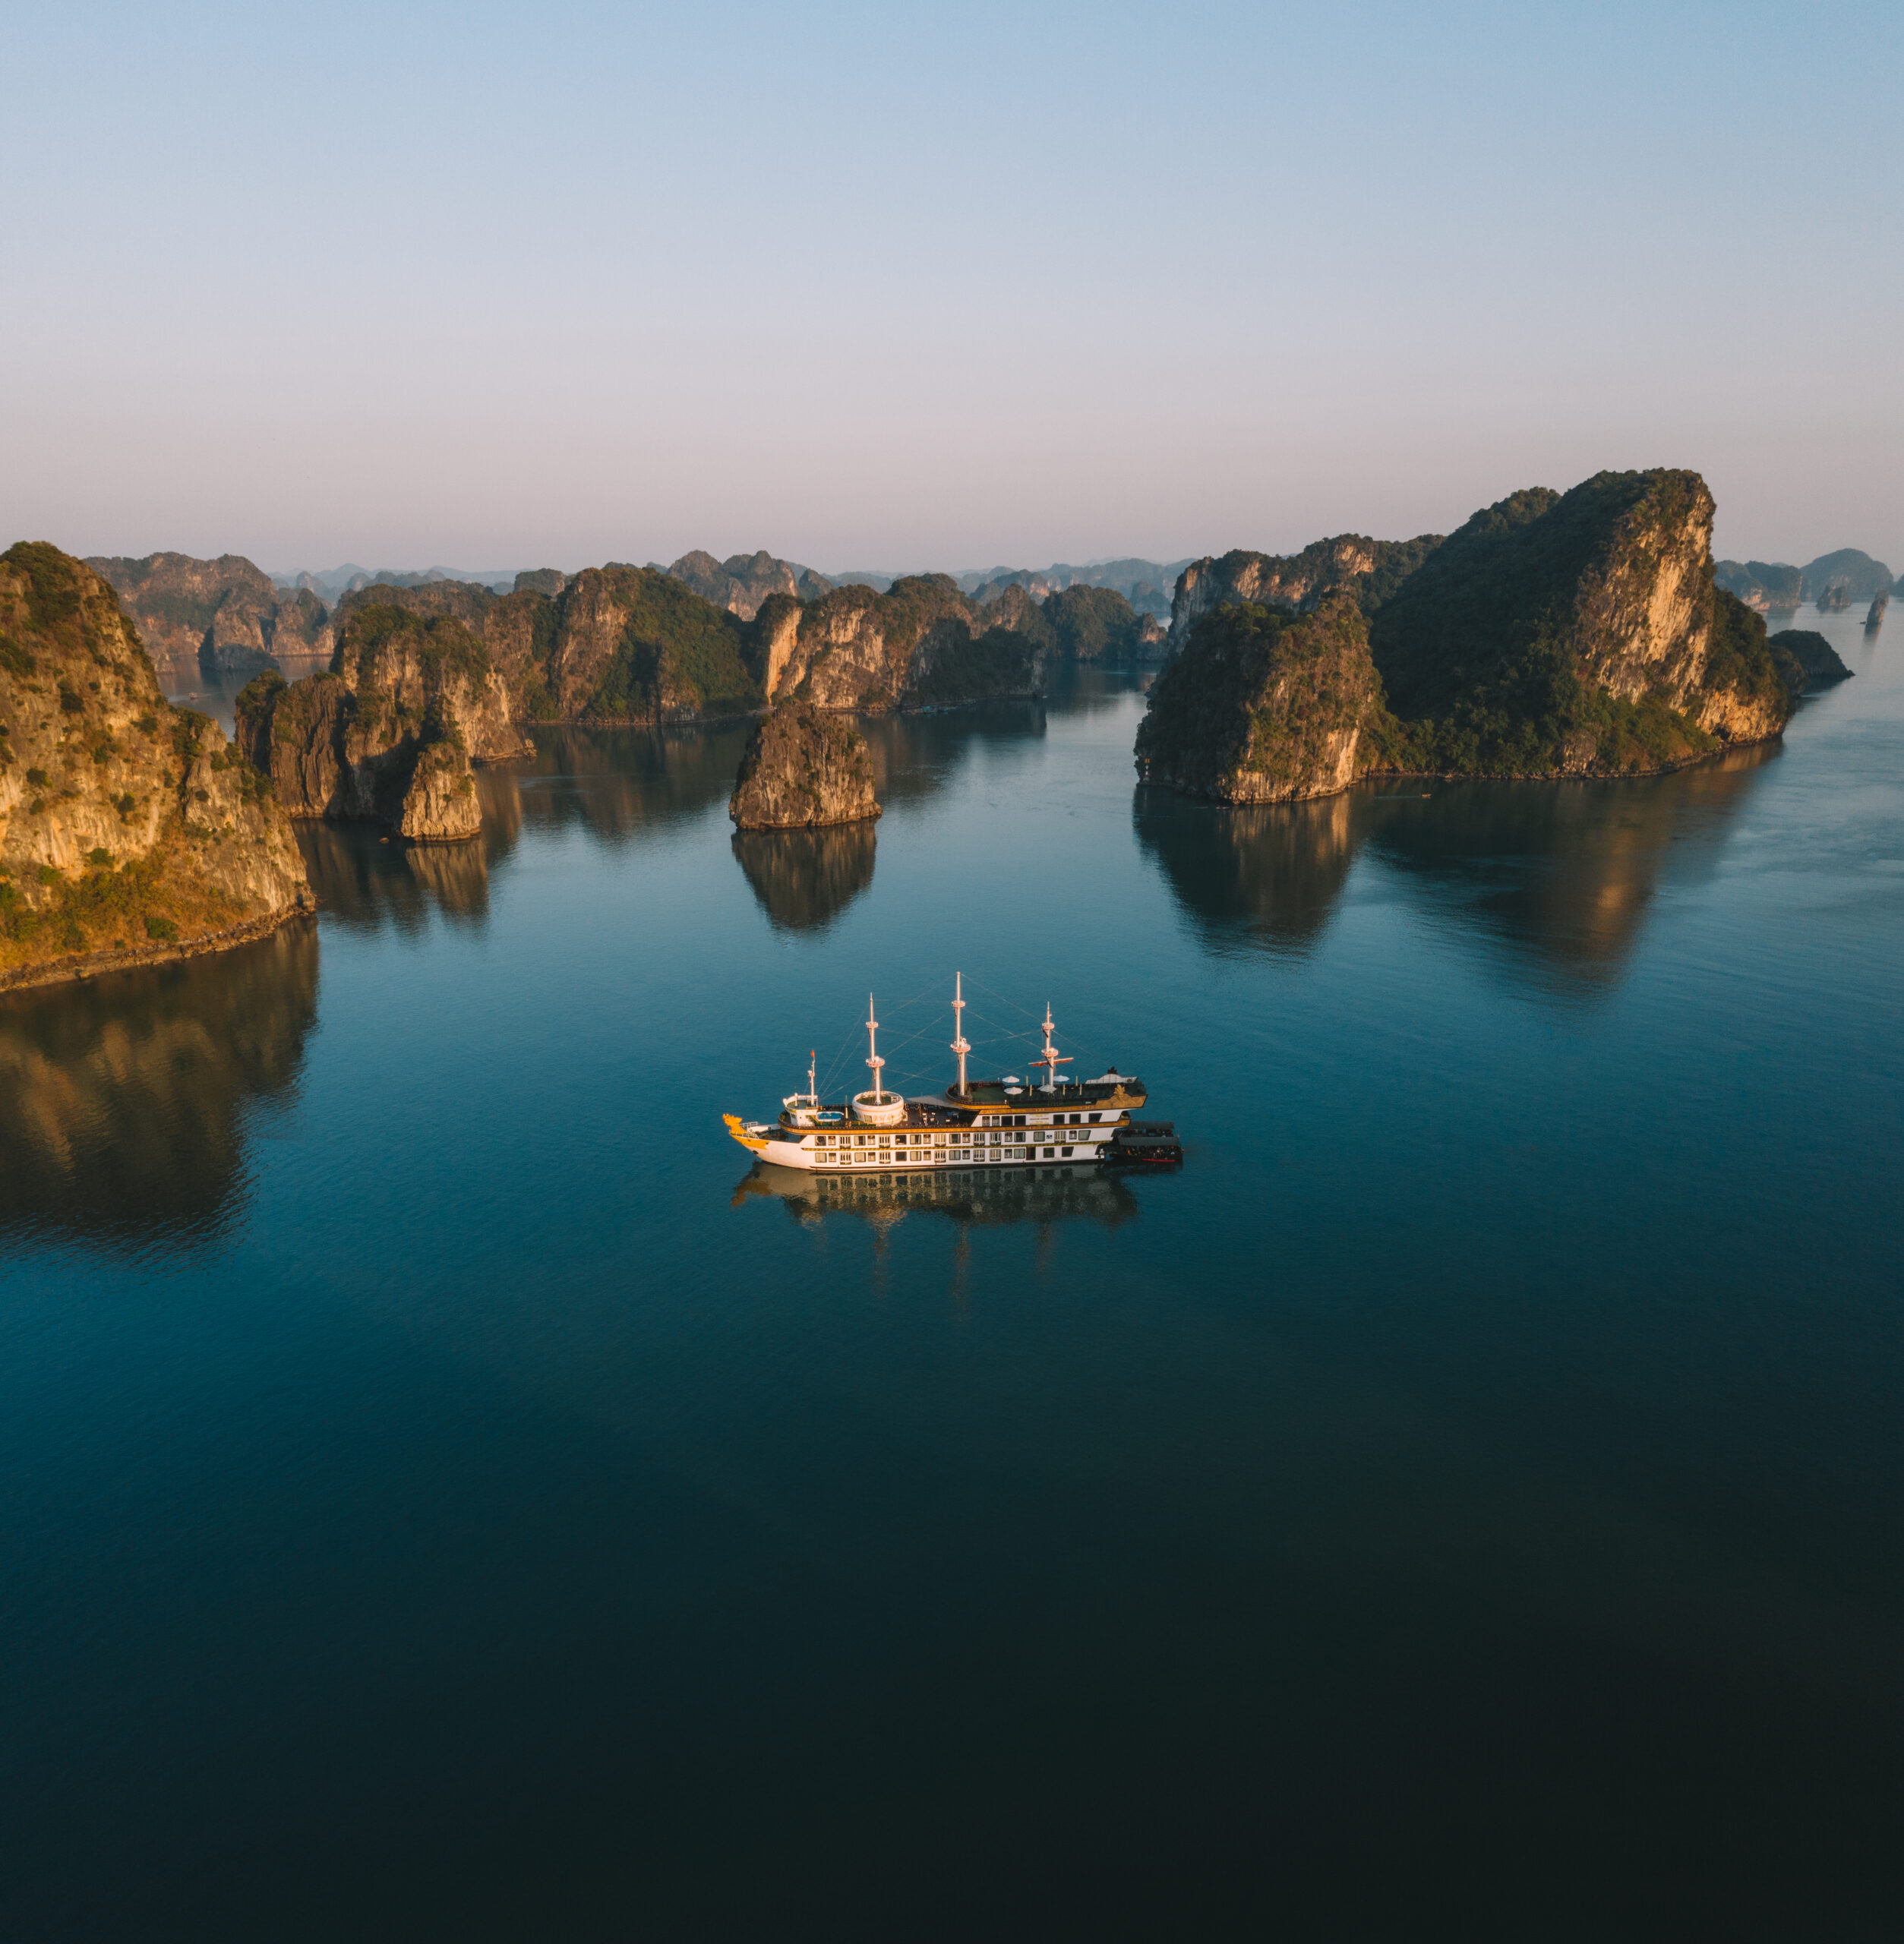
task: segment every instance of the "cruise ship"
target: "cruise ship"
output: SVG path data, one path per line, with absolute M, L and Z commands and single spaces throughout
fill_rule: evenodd
M 956 978 L 953 1005 L 958 1081 L 942 1094 L 909 1097 L 884 1088 L 876 1018 L 870 999 L 868 1018 L 870 1087 L 838 1103 L 822 1102 L 810 1063 L 807 1091 L 785 1097 L 777 1124 L 724 1116 L 731 1137 L 765 1163 L 807 1170 L 918 1170 L 1101 1163 L 1167 1164 L 1182 1159 L 1170 1125 L 1133 1123 L 1130 1115 L 1148 1100 L 1143 1082 L 1113 1069 L 1093 1080 L 1066 1079 L 1060 1070 L 1073 1062 L 1053 1046 L 1054 1023 L 1048 1003 L 1043 1024 L 1042 1081 L 968 1078 L 961 974 Z

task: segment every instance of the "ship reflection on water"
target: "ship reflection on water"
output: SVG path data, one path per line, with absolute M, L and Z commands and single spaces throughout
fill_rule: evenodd
M 736 1185 L 731 1205 L 739 1208 L 757 1197 L 780 1201 L 788 1215 L 804 1226 L 815 1226 L 830 1216 L 853 1216 L 883 1231 L 911 1215 L 945 1217 L 961 1229 L 1029 1223 L 1044 1226 L 1084 1220 L 1112 1229 L 1136 1217 L 1139 1198 L 1122 1176 L 1097 1169 L 1060 1166 L 979 1170 L 936 1170 L 832 1175 L 757 1163 Z

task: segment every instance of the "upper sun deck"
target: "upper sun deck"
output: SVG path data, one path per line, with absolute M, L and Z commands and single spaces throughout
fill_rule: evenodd
M 906 1097 L 897 1118 L 882 1120 L 883 1126 L 926 1128 L 958 1127 L 994 1116 L 1026 1116 L 1037 1119 L 1048 1114 L 1114 1106 L 1119 1109 L 1144 1105 L 1148 1096 L 1144 1084 L 1135 1077 L 1119 1075 L 1114 1071 L 1096 1079 L 1066 1084 L 1053 1089 L 998 1080 L 971 1082 L 965 1094 Z M 817 1131 L 859 1126 L 847 1103 L 789 1106 L 780 1116 L 781 1125 L 789 1129 Z
M 1054 1087 L 1003 1079 L 973 1081 L 962 1094 L 954 1091 L 943 1097 L 949 1105 L 972 1110 L 1042 1111 L 1045 1109 L 1072 1108 L 1097 1103 L 1120 1094 L 1127 1097 L 1145 1095 L 1143 1083 L 1134 1076 L 1122 1076 L 1113 1069 L 1094 1080 L 1062 1082 Z

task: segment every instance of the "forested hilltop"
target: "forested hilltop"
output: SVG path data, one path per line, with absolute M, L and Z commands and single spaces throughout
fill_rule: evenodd
M 1632 775 L 1672 768 L 1729 743 L 1763 740 L 1779 733 L 1808 678 L 1798 659 L 1769 643 L 1763 619 L 1714 582 L 1712 496 L 1696 472 L 1666 470 L 1599 475 L 1567 493 L 1529 488 L 1479 512 L 1445 541 L 1427 536 L 1394 550 L 1349 535 L 1286 559 L 1245 554 L 1195 564 L 1179 579 L 1172 635 L 1182 645 L 1155 685 L 1135 753 L 1146 778 L 1227 800 L 1268 800 L 1326 794 L 1372 772 L 1524 777 Z

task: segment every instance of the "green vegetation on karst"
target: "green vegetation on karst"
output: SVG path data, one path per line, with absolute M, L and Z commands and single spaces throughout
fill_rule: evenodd
M 628 613 L 613 656 L 584 706 L 584 716 L 607 721 L 649 719 L 669 714 L 732 715 L 757 708 L 762 699 L 761 683 L 746 660 L 748 626 L 665 573 L 624 566 L 603 571 L 617 601 Z

